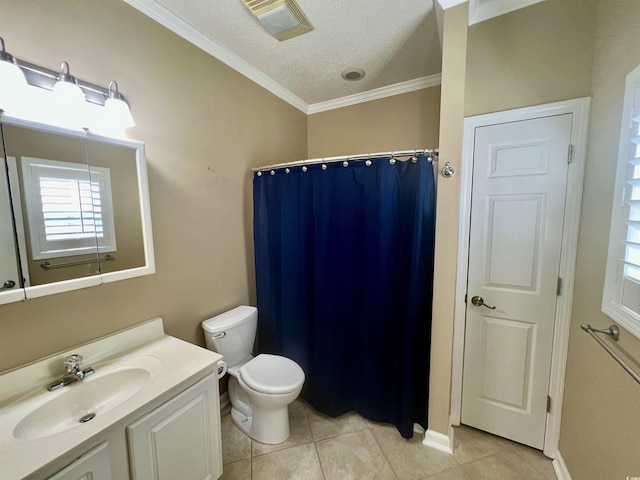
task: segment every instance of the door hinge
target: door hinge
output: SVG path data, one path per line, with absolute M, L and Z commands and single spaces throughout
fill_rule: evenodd
M 562 278 L 558 277 L 557 281 L 557 285 L 556 294 L 558 296 L 562 295 L 562 287 L 563 285 Z
M 569 144 L 568 151 L 568 155 L 567 162 L 568 164 L 572 163 L 573 155 L 573 145 L 571 144 Z
M 551 409 L 551 397 L 549 396 L 547 396 L 547 399 L 546 412 L 549 413 Z

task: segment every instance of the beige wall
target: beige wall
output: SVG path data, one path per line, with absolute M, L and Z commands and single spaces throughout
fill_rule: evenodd
M 130 137 L 146 143 L 157 274 L 8 305 L 0 306 L 0 367 L 2 371 L 157 316 L 163 316 L 167 333 L 197 344 L 203 343 L 199 321 L 238 304 L 254 301 L 250 179 L 249 168 L 261 164 L 296 160 L 307 156 L 306 116 L 121 1 L 79 0 L 57 0 L 54 7 L 46 0 L 23 2 L 0 0 L 0 31 L 10 52 L 20 58 L 55 70 L 63 59 L 69 62 L 73 74 L 85 80 L 105 86 L 114 78 L 130 101 L 137 125 L 129 131 Z
M 613 322 L 600 311 L 606 260 L 615 171 L 620 131 L 625 76 L 640 63 L 640 3 L 636 0 L 601 0 L 598 9 L 592 84 L 592 102 L 576 274 L 572 323 L 570 336 L 560 443 L 560 450 L 574 480 L 622 479 L 640 475 L 640 388 L 595 341 L 580 329 L 580 323 L 588 323 L 604 329 Z M 634 357 L 640 360 L 640 341 L 622 329 L 620 345 Z
M 438 182 L 437 197 L 433 306 L 428 425 L 429 429 L 442 434 L 448 435 L 450 403 L 453 330 L 458 234 L 458 216 L 454 213 L 459 210 L 460 184 L 460 174 Z M 455 168 L 459 168 L 462 150 L 463 116 L 465 85 L 465 70 L 467 35 L 468 3 L 446 10 L 444 14 L 444 23 L 441 114 L 440 121 L 441 126 L 439 142 L 440 150 L 439 166 L 449 161 Z
M 468 40 L 465 109 L 465 116 L 498 111 L 567 99 L 589 96 L 590 92 L 596 0 L 548 0 L 529 7 L 469 27 Z
M 314 114 L 308 117 L 308 153 L 310 158 L 421 148 L 434 148 L 438 146 L 438 141 L 440 106 L 440 87 L 438 86 L 333 110 Z

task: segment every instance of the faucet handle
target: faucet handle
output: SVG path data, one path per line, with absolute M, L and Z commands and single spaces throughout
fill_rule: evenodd
M 80 354 L 73 354 L 68 356 L 64 360 L 64 364 L 68 373 L 77 372 L 79 369 L 80 362 L 84 359 Z

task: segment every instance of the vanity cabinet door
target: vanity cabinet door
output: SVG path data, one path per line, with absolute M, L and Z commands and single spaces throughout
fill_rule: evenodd
M 48 478 L 48 480 L 112 480 L 111 467 L 108 445 L 108 442 L 104 442 L 83 455 L 59 472 Z
M 216 480 L 222 475 L 222 463 L 218 382 L 216 374 L 211 374 L 153 411 L 139 419 L 127 427 L 127 434 L 132 480 L 146 480 L 151 478 L 161 480 Z

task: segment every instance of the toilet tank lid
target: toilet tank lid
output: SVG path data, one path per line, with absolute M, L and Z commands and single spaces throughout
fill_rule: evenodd
M 250 306 L 240 306 L 233 309 L 208 319 L 203 321 L 201 324 L 204 330 L 209 333 L 214 333 L 219 332 L 225 329 L 233 327 L 242 322 L 252 315 L 257 314 L 257 308 Z

